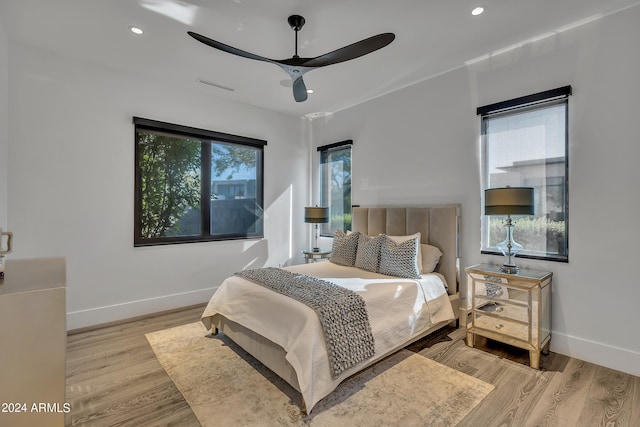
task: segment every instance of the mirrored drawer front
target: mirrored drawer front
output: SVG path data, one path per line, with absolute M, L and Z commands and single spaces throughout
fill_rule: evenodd
M 529 315 L 527 306 L 511 304 L 506 302 L 497 302 L 477 297 L 475 300 L 475 310 L 486 313 L 490 313 L 495 316 L 509 320 L 514 320 L 527 323 L 529 322 Z
M 481 312 L 475 310 L 473 314 L 475 322 L 475 327 L 498 333 L 502 335 L 509 336 L 524 341 L 529 341 L 529 329 L 527 324 L 523 324 L 503 318 L 497 318 L 485 315 Z M 537 339 L 537 333 L 534 328 L 532 338 Z
M 493 298 L 508 298 L 509 292 L 508 288 L 506 286 L 499 284 L 480 282 L 475 283 L 474 291 L 475 295 L 482 296 L 487 296 Z
M 476 295 L 499 299 L 508 298 L 509 292 L 507 287 L 508 283 L 507 279 L 493 276 L 476 274 L 470 274 L 475 280 L 474 292 Z
M 468 274 L 475 279 L 477 281 L 482 281 L 490 283 L 500 284 L 504 284 L 504 285 L 508 284 L 508 279 L 504 277 L 493 276 L 488 274 L 470 273 Z

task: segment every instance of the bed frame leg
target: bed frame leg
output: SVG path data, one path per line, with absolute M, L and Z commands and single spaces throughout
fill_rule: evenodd
M 219 331 L 217 327 L 213 326 L 212 325 L 211 331 L 211 335 L 214 336 L 218 335 Z
M 301 411 L 304 416 L 307 416 L 308 414 L 304 397 L 301 397 Z

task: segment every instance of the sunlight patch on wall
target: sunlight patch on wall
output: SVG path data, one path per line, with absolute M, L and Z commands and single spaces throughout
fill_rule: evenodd
M 596 14 L 589 17 L 559 28 L 553 31 L 547 32 L 518 43 L 513 44 L 508 46 L 480 56 L 465 62 L 465 65 L 470 66 L 474 64 L 508 52 L 517 49 L 521 48 L 525 45 L 535 43 L 548 38 L 589 23 L 602 18 L 602 14 Z
M 198 8 L 199 7 L 181 1 L 173 0 L 141 0 L 141 6 L 147 9 L 168 17 L 187 25 L 193 25 Z

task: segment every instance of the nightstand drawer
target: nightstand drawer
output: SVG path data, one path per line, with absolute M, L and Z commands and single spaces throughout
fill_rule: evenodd
M 478 281 L 482 282 L 499 284 L 503 284 L 505 285 L 509 283 L 508 279 L 495 275 L 479 273 L 469 273 L 469 276 Z
M 475 287 L 474 292 L 476 296 L 485 297 L 483 296 L 499 299 L 505 299 L 509 297 L 509 289 L 504 285 L 493 283 L 482 282 L 478 282 Z
M 472 322 L 476 323 L 474 327 L 499 334 L 502 336 L 508 336 L 520 340 L 528 342 L 529 340 L 529 328 L 528 324 L 506 319 L 507 318 L 501 318 L 485 315 L 481 312 L 474 311 Z
M 493 302 L 487 299 L 476 297 L 474 310 L 480 314 L 485 313 L 489 313 L 494 316 L 501 318 L 501 319 L 512 320 L 525 323 L 529 323 L 530 319 L 527 305 L 518 305 L 505 301 Z

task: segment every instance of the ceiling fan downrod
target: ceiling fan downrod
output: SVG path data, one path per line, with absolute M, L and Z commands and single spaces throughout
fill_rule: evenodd
M 294 58 L 299 58 L 298 53 L 298 31 L 302 29 L 306 21 L 302 16 L 298 15 L 292 15 L 288 17 L 288 22 L 290 26 L 295 32 L 295 53 Z

